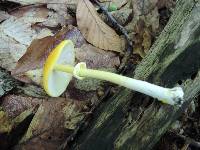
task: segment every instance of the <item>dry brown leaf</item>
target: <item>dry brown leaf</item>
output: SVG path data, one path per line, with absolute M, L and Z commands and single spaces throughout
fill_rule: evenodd
M 146 1 L 136 0 L 132 0 L 132 1 L 134 16 L 139 16 L 148 14 L 152 10 L 156 7 L 158 0 L 150 0 Z
M 142 0 L 132 0 L 133 9 L 134 19 L 133 17 L 133 22 L 137 23 L 138 21 L 143 20 L 146 26 L 148 27 L 152 27 L 153 32 L 156 32 L 158 30 L 159 26 L 159 16 L 157 4 L 161 1 L 164 1 L 162 0 L 158 1 L 158 0 L 140 1 Z
M 19 59 L 25 52 L 27 47 L 31 42 L 34 38 L 41 38 L 49 35 L 53 35 L 49 29 L 37 29 L 37 30 L 32 28 L 32 25 L 38 22 L 41 22 L 47 19 L 46 16 L 45 9 L 41 8 L 28 8 L 30 9 L 25 9 L 18 11 L 11 12 L 13 16 L 10 17 L 2 23 L 0 25 L 0 66 L 8 70 L 13 70 L 16 64 L 16 63 Z
M 49 10 L 45 7 L 41 6 L 42 7 L 23 7 L 19 9 L 14 10 L 10 12 L 10 15 L 14 16 L 18 18 L 23 17 L 25 18 L 27 22 L 41 22 L 47 19 Z
M 115 5 L 117 8 L 118 9 L 119 9 L 127 3 L 127 0 L 99 0 L 102 4 L 103 6 L 108 7 L 111 5 Z
M 7 113 L 10 118 L 14 118 L 21 114 L 24 111 L 28 109 L 33 108 L 37 105 L 42 103 L 44 101 L 41 99 L 29 97 L 20 96 L 16 95 L 8 95 L 4 97 L 1 100 L 1 106 L 6 113 Z
M 85 44 L 81 47 L 76 49 L 76 58 L 81 62 L 86 62 L 88 68 L 114 68 L 120 64 L 120 62 L 119 57 L 115 54 L 111 52 L 102 51 L 102 50 L 93 46 L 89 44 Z
M 152 39 L 151 30 L 148 28 L 143 20 L 139 20 L 136 25 L 135 28 L 135 34 L 133 38 L 133 40 L 135 44 L 134 48 L 133 50 L 134 54 L 138 54 L 143 58 L 146 54 L 150 48 L 152 43 Z
M 3 11 L 0 11 L 0 22 L 2 22 L 2 21 L 7 19 L 11 16 L 9 14 Z
M 132 20 L 126 27 L 127 30 L 128 28 L 129 33 L 131 33 L 134 38 L 133 37 L 133 41 L 135 44 L 133 51 L 133 52 L 138 54 L 142 57 L 144 57 L 151 46 L 154 38 L 160 30 L 161 29 L 160 24 L 160 15 L 158 10 L 163 7 L 167 5 L 168 2 L 165 0 L 152 0 L 146 1 L 136 0 L 132 0 L 133 16 L 134 14 L 134 16 Z
M 79 121 L 83 118 L 84 114 L 85 113 L 80 113 L 85 110 L 85 104 L 83 103 L 71 101 L 66 101 L 66 99 L 62 98 L 55 98 L 53 99 L 49 99 L 49 100 L 42 103 L 38 109 L 28 129 L 21 142 L 26 141 L 30 138 L 34 136 L 39 137 L 40 140 L 44 141 L 44 143 L 51 144 L 52 141 L 54 141 L 56 146 L 58 147 L 61 143 L 66 137 L 66 136 L 70 133 L 65 131 L 68 129 L 74 129 Z
M 48 4 L 47 7 L 48 8 L 52 10 L 55 10 L 53 11 L 49 11 L 48 15 L 48 19 L 40 25 L 44 25 L 50 27 L 55 27 L 59 25 L 63 26 L 67 24 L 69 25 L 70 24 L 74 24 L 75 20 L 76 19 L 72 17 L 68 14 L 67 9 L 67 4 L 63 3 L 65 4 Z
M 37 22 L 36 18 L 35 20 L 28 21 L 30 20 L 26 20 L 26 16 L 25 19 L 23 16 L 22 18 L 10 17 L 9 19 L 5 21 L 1 24 L 0 29 L 3 33 L 12 38 L 18 42 L 24 45 L 29 45 L 33 39 L 37 38 L 38 34 L 34 29 L 33 31 L 31 27 L 32 23 L 33 23 Z M 51 31 L 48 32 L 50 33 L 44 34 L 43 33 L 43 37 L 44 37 L 51 34 Z
M 152 30 L 155 34 L 158 30 L 160 25 L 159 24 L 160 15 L 158 11 L 159 9 L 164 8 L 173 8 L 174 6 L 174 0 L 150 0 L 146 1 L 136 0 L 132 0 L 133 12 L 134 16 L 133 20 L 136 24 L 137 21 L 142 19 L 148 27 L 152 26 Z
M 1 23 L 0 26 L 0 66 L 10 71 L 16 67 L 16 63 L 23 55 L 26 51 L 27 48 L 34 39 L 40 39 L 53 34 L 51 30 L 59 30 L 56 28 L 52 28 L 48 29 L 46 26 L 56 27 L 60 24 L 66 24 L 69 20 L 69 23 L 71 18 L 67 18 L 68 16 L 67 11 L 65 15 L 63 14 L 65 10 L 61 9 L 63 11 L 58 11 L 57 7 L 54 7 L 55 11 L 51 10 L 53 9 L 52 3 L 49 7 L 52 7 L 52 9 L 49 9 L 43 6 L 29 6 L 20 8 L 15 10 L 10 13 L 10 17 L 6 20 Z M 73 18 L 72 21 L 70 22 L 73 22 Z
M 64 28 L 54 36 L 49 36 L 42 39 L 36 40 L 33 41 L 29 47 L 26 52 L 19 60 L 16 67 L 12 72 L 13 75 L 23 73 L 30 70 L 39 69 L 43 67 L 44 62 L 51 51 L 55 46 L 63 40 L 66 39 L 71 39 L 75 45 L 77 47 L 81 45 L 85 42 L 79 30 L 75 27 L 70 27 L 68 28 L 66 27 Z
M 34 40 L 31 45 L 27 50 L 25 54 L 21 57 L 17 63 L 17 65 L 15 69 L 12 72 L 13 75 L 16 74 L 22 73 L 28 71 L 30 68 L 30 70 L 38 68 L 41 68 L 43 64 L 45 59 L 48 55 L 50 52 L 50 51 L 52 48 L 52 46 L 53 45 L 56 44 L 52 42 L 55 42 L 52 37 L 49 36 L 39 40 Z M 32 50 L 34 49 L 37 49 L 37 51 Z M 53 44 L 51 45 L 50 43 L 52 43 Z M 45 54 L 44 52 L 45 49 Z
M 0 133 L 5 132 L 5 133 L 9 132 L 8 133 L 13 129 L 20 123 L 28 116 L 33 113 L 34 113 L 34 109 L 36 105 L 42 102 L 43 101 L 39 101 L 39 99 L 27 97 L 18 96 L 14 95 L 7 95 L 1 99 L 0 116 Z M 0 142 L 1 143 L 0 145 L 3 144 Z
M 103 22 L 99 16 L 98 15 L 94 7 L 90 1 L 88 0 L 80 0 L 78 3 L 76 15 L 77 21 L 78 26 L 80 30 L 88 42 L 99 48 L 106 50 L 110 50 L 118 52 L 122 52 L 122 41 L 120 38 L 113 29 Z
M 144 31 L 143 36 L 143 40 L 142 45 L 144 49 L 144 52 L 147 53 L 150 48 L 152 43 L 152 39 L 150 31 L 149 32 L 148 28 L 145 28 Z
M 160 16 L 158 12 L 158 8 L 156 6 L 155 9 L 154 9 L 148 14 L 144 17 L 144 20 L 147 27 L 151 27 L 152 28 L 152 32 L 155 33 L 157 33 L 159 31 L 160 23 L 160 19 L 159 21 L 160 17 Z
M 52 9 L 57 12 L 59 12 L 57 13 L 65 18 L 69 17 L 68 16 L 67 9 L 67 4 L 66 3 L 60 4 L 51 4 L 51 3 L 47 5 L 48 10 L 49 9 Z
M 36 4 L 68 4 L 68 5 L 72 4 L 77 3 L 78 0 L 7 0 L 9 1 L 16 2 L 14 3 L 19 3 L 23 5 Z
M 24 54 L 26 50 L 26 46 L 17 42 L 13 39 L 9 37 L 5 34 L 3 32 L 2 33 L 0 28 L 0 30 L 0 67 L 2 67 L 8 70 L 10 70 L 14 69 L 14 68 L 16 64 L 16 63 L 20 57 Z

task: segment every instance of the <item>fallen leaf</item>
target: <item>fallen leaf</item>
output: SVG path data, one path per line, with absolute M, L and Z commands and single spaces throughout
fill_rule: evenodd
M 48 13 L 50 10 L 43 6 L 32 7 L 30 6 L 28 7 L 22 7 L 19 9 L 14 10 L 10 12 L 10 15 L 17 17 L 15 18 L 19 18 L 23 17 L 26 21 L 27 22 L 34 23 L 38 22 L 37 23 L 45 21 L 48 17 Z
M 145 24 L 147 27 L 151 27 L 153 32 L 156 33 L 159 28 L 159 20 L 160 16 L 159 16 L 157 4 L 158 4 L 158 0 L 142 1 L 137 0 L 133 0 L 133 9 L 134 19 L 132 19 L 136 22 L 141 21 L 139 20 L 143 20 Z
M 67 24 L 71 23 L 71 24 L 75 22 L 75 19 L 68 14 L 68 10 L 67 8 L 68 4 L 66 3 L 60 3 L 62 4 L 56 3 L 49 3 L 48 5 L 47 3 L 47 8 L 55 11 L 50 11 L 48 16 L 49 16 L 48 20 L 46 22 L 42 23 L 43 25 L 52 26 L 50 27 L 55 26 L 59 24 L 62 26 L 66 25 Z
M 33 119 L 32 120 L 30 125 L 26 133 L 22 139 L 21 142 L 22 142 L 26 141 L 32 137 L 39 137 L 40 140 L 45 141 L 47 141 L 44 143 L 51 144 L 52 141 L 54 141 L 56 146 L 57 148 L 66 137 L 69 133 L 68 129 L 74 129 L 79 121 L 83 118 L 84 114 L 85 113 L 81 113 L 81 112 L 86 109 L 84 108 L 85 106 L 83 102 L 82 105 L 79 101 L 79 103 L 72 101 L 66 101 L 66 99 L 62 98 L 58 98 L 54 99 L 51 99 L 42 103 L 38 109 Z
M 70 26 L 69 28 L 65 27 L 63 29 L 53 36 L 49 36 L 42 39 L 36 40 L 33 41 L 29 47 L 26 52 L 19 60 L 16 67 L 12 72 L 13 75 L 20 74 L 26 72 L 30 70 L 38 69 L 42 68 L 45 61 L 47 57 L 53 48 L 64 39 L 68 39 L 72 40 L 76 47 L 77 47 L 85 43 L 85 41 L 81 34 L 79 30 L 75 27 Z M 33 74 L 34 74 L 34 72 L 30 73 Z
M 145 27 L 143 35 L 143 40 L 142 45 L 144 49 L 144 52 L 147 53 L 151 46 L 152 42 L 152 37 L 150 32 L 147 27 L 146 29 Z
M 24 45 L 29 45 L 32 41 L 33 39 L 37 38 L 37 32 L 31 28 L 32 23 L 35 23 L 36 20 L 32 20 L 33 22 L 26 21 L 25 18 L 21 17 L 23 18 L 10 17 L 10 18 L 2 23 L 0 27 L 3 33 L 4 33 L 8 36 L 14 39 L 18 42 Z M 49 33 L 42 36 L 44 37 L 48 35 L 51 35 L 51 31 L 49 31 Z M 43 31 L 42 29 L 41 31 Z
M 65 17 L 69 16 L 66 11 L 66 16 L 63 16 L 64 10 L 61 11 L 49 9 L 43 6 L 35 6 L 37 7 L 30 6 L 26 6 L 28 7 L 23 7 L 19 9 L 15 10 L 10 13 L 11 16 L 6 20 L 0 24 L 0 66 L 10 71 L 16 67 L 16 63 L 23 55 L 26 51 L 27 48 L 33 40 L 40 39 L 49 36 L 53 35 L 51 30 L 45 27 L 44 24 L 48 26 L 48 25 L 52 27 L 57 27 L 59 23 L 60 24 L 65 24 L 71 19 L 67 20 Z M 79 36 L 78 31 L 75 35 Z M 53 14 L 53 18 L 52 15 L 48 16 L 49 14 Z M 50 28 L 55 31 L 55 28 Z M 52 4 L 51 3 L 50 8 Z M 54 9 L 56 9 L 55 6 Z M 79 32 L 81 35 L 80 31 Z
M 25 72 L 29 70 L 33 70 L 37 68 L 42 68 L 44 62 L 46 58 L 50 52 L 53 47 L 52 47 L 55 43 L 56 42 L 53 37 L 49 36 L 42 39 L 37 40 L 33 40 L 33 41 L 29 47 L 28 48 L 26 52 L 19 60 L 16 67 L 12 72 L 13 75 L 18 74 Z
M 72 26 L 68 26 L 69 30 L 67 33 L 66 38 L 67 39 L 71 39 L 73 42 L 75 46 L 75 48 L 79 48 L 80 47 L 85 43 L 86 43 L 86 42 L 82 34 L 78 28 Z
M 12 11 L 11 14 L 11 15 L 15 16 L 19 18 L 20 17 L 26 18 L 26 21 L 30 21 L 28 22 L 35 20 L 35 22 L 37 22 L 38 27 L 39 25 L 44 28 L 44 26 L 51 27 L 56 27 L 60 25 L 65 25 L 72 20 L 74 19 L 68 14 L 66 4 L 60 4 L 54 3 L 56 4 L 48 4 L 47 7 L 42 6 L 30 7 L 32 6 L 27 7 L 23 7 L 16 11 Z
M 143 58 L 146 54 L 150 48 L 152 43 L 152 39 L 151 30 L 148 28 L 143 20 L 139 20 L 136 25 L 135 28 L 135 34 L 133 38 L 133 40 L 135 44 L 133 51 L 134 54 L 138 54 Z
M 69 17 L 68 16 L 67 9 L 67 5 L 69 4 L 65 3 L 59 4 L 53 3 L 55 4 L 51 3 L 53 4 L 49 3 L 47 6 L 48 9 L 52 9 L 58 13 L 59 15 L 64 17 L 65 18 Z
M 1 33 L 1 28 L 0 31 L 0 67 L 4 68 L 10 71 L 15 68 L 16 64 L 16 63 L 19 59 L 25 52 L 26 50 L 26 46 L 24 45 L 19 43 L 13 39 L 2 32 Z
M 134 14 L 134 16 L 131 22 L 125 27 L 133 38 L 134 47 L 133 52 L 136 54 L 138 54 L 143 58 L 146 54 L 150 48 L 153 42 L 154 38 L 159 32 L 161 28 L 160 25 L 160 18 L 159 9 L 165 7 L 169 3 L 165 0 L 152 0 L 146 1 L 136 0 L 132 0 L 133 16 Z
M 152 0 L 146 1 L 136 0 L 132 0 L 133 13 L 134 15 L 133 22 L 137 23 L 137 21 L 142 20 L 144 21 L 147 27 L 151 27 L 153 32 L 154 33 L 158 32 L 160 26 L 159 21 L 160 18 L 159 9 L 164 8 L 173 8 L 174 6 L 175 5 L 173 0 Z
M 119 66 L 120 62 L 119 58 L 115 53 L 109 52 L 104 51 L 89 44 L 83 44 L 82 47 L 78 48 L 75 49 L 76 54 L 76 58 L 77 58 L 79 62 L 86 62 L 88 68 L 94 68 L 98 69 L 99 68 L 114 68 L 118 66 Z
M 77 3 L 77 0 L 58 0 L 60 1 L 56 0 L 27 0 L 29 1 L 25 0 L 8 0 L 16 3 L 19 3 L 23 5 L 38 4 L 72 4 Z
M 127 3 L 127 0 L 99 0 L 103 6 L 105 6 L 107 8 L 111 5 L 116 5 L 117 9 L 119 9 Z
M 48 29 L 37 29 L 37 30 L 32 28 L 32 25 L 38 22 L 45 21 L 46 17 L 45 13 L 37 13 L 38 10 L 41 10 L 43 12 L 44 8 L 32 9 L 28 8 L 30 9 L 24 9 L 20 11 L 16 11 L 12 13 L 12 15 L 16 15 L 10 17 L 2 23 L 0 25 L 0 66 L 8 70 L 12 70 L 16 65 L 16 63 L 19 59 L 25 52 L 27 47 L 31 42 L 34 38 L 41 38 L 52 34 L 50 30 Z M 34 15 L 38 15 L 39 16 L 34 16 Z
M 158 1 L 159 0 L 150 0 L 146 1 L 136 0 L 132 0 L 132 1 L 134 16 L 138 16 L 136 17 L 140 16 L 145 15 L 149 13 L 151 13 L 149 12 L 155 8 Z
M 145 25 L 150 28 L 151 28 L 152 32 L 152 34 L 155 34 L 159 32 L 160 22 L 160 16 L 158 12 L 158 8 L 157 7 L 150 12 L 150 13 L 145 16 L 144 16 L 143 20 L 145 21 Z
M 23 99 L 24 102 L 23 102 L 19 100 L 20 98 L 21 97 L 17 97 L 17 98 L 20 102 L 21 103 L 20 105 L 15 101 L 16 99 L 13 102 L 13 99 L 7 98 L 9 99 L 5 98 L 4 97 L 3 101 L 7 101 L 0 107 L 0 134 L 5 133 L 10 133 L 4 136 L 10 136 L 11 138 L 12 130 L 15 128 L 25 119 L 30 115 L 34 113 L 34 111 L 35 111 L 33 106 L 29 108 L 23 109 L 21 109 L 21 105 L 22 103 L 29 106 L 32 105 L 27 103 L 31 101 L 25 101 L 28 99 L 24 98 Z M 15 111 L 17 108 L 18 112 L 16 113 Z M 12 108 L 13 106 L 14 110 L 12 110 L 11 106 Z M 0 147 L 2 146 L 0 143 Z M 14 96 L 13 94 L 12 97 Z M 13 111 L 14 112 L 14 113 L 13 115 Z M 2 141 L 2 136 L 1 139 Z
M 18 95 L 8 95 L 4 97 L 1 100 L 1 106 L 6 113 L 7 113 L 10 118 L 14 118 L 16 117 L 26 110 L 33 108 L 37 105 L 41 104 L 44 101 L 41 99 L 35 98 L 22 96 Z
M 118 52 L 123 52 L 122 45 L 122 41 L 120 38 L 113 29 L 103 22 L 99 16 L 98 15 L 94 7 L 90 1 L 88 0 L 80 0 L 78 3 L 76 17 L 78 26 L 81 32 L 88 42 L 99 48 L 106 50 L 110 50 Z
M 1 22 L 9 18 L 11 16 L 9 14 L 3 11 L 0 11 L 0 22 Z

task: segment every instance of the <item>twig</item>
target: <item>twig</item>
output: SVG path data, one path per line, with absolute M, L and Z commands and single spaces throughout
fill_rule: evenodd
M 132 53 L 133 48 L 133 44 L 131 40 L 130 38 L 129 40 L 128 34 L 125 28 L 117 22 L 115 18 L 109 13 L 107 9 L 103 6 L 102 5 L 98 0 L 94 0 L 94 1 L 99 7 L 107 17 L 108 19 L 117 30 L 118 30 L 124 35 L 127 42 L 127 49 L 122 60 L 122 62 L 118 70 L 118 73 L 122 73 L 123 74 L 126 69 L 129 59 Z
M 108 18 L 109 20 L 115 28 L 116 28 L 124 35 L 126 40 L 127 40 L 128 44 L 128 45 L 132 46 L 132 43 L 128 36 L 128 34 L 125 28 L 117 22 L 115 18 L 112 16 L 110 12 L 108 12 L 108 11 L 98 0 L 94 0 L 95 2 L 103 12 Z

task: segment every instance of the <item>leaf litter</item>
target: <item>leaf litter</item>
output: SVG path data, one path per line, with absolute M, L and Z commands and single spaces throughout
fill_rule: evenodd
M 12 75 L 19 80 L 30 84 L 31 85 L 36 84 L 41 86 L 42 70 L 43 65 L 48 55 L 55 46 L 61 41 L 65 39 L 71 39 L 75 45 L 76 59 L 76 63 L 83 61 L 87 63 L 88 68 L 107 70 L 115 72 L 117 67 L 120 65 L 120 60 L 125 50 L 125 45 L 123 36 L 117 31 L 116 32 L 111 24 L 102 13 L 97 13 L 98 7 L 93 3 L 88 0 L 62 0 L 58 1 L 52 0 L 32 0 L 28 1 L 24 0 L 8 0 L 18 3 L 22 6 L 8 13 L 0 10 L 0 66 L 12 72 Z M 90 108 L 95 104 L 99 97 L 96 91 L 104 90 L 102 82 L 90 79 L 81 81 L 73 79 L 69 85 L 65 93 L 59 98 L 37 98 L 19 95 L 8 94 L 1 98 L 1 116 L 5 121 L 5 125 L 0 126 L 3 132 L 8 133 L 16 128 L 15 124 L 18 124 L 33 114 L 33 118 L 26 132 L 16 147 L 20 149 L 28 149 L 32 147 L 35 149 L 41 148 L 56 149 L 72 132 L 77 126 L 84 116 L 90 113 Z M 134 47 L 133 63 L 138 63 L 138 57 L 144 57 L 150 48 L 156 35 L 161 31 L 159 10 L 162 8 L 172 8 L 172 1 L 163 1 L 152 0 L 148 1 L 132 0 L 99 0 L 108 10 L 110 6 L 115 6 L 111 13 L 117 21 L 127 29 L 131 38 L 135 44 Z
M 78 2 L 77 10 L 76 15 L 77 23 L 79 28 L 86 40 L 95 46 L 102 49 L 107 50 L 111 50 L 119 52 L 123 52 L 122 45 L 122 41 L 119 36 L 113 29 L 103 22 L 96 12 L 95 8 L 89 0 L 83 0 Z

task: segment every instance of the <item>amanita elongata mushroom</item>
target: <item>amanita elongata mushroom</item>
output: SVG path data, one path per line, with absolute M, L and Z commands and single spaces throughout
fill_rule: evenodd
M 75 57 L 74 51 L 74 47 L 73 43 L 69 40 L 64 40 L 51 52 L 46 61 L 44 66 L 43 73 L 43 83 L 45 91 L 51 96 L 54 97 L 60 96 L 65 90 L 73 76 L 79 79 L 84 79 L 85 77 L 89 77 L 108 81 L 125 87 L 142 93 L 158 99 L 158 100 L 168 104 L 175 105 L 179 105 L 183 103 L 183 97 L 184 93 L 181 87 L 166 88 L 149 83 L 144 81 L 138 80 L 120 75 L 113 73 L 102 71 L 90 69 L 86 69 L 86 63 L 83 62 L 79 63 L 74 67 Z

